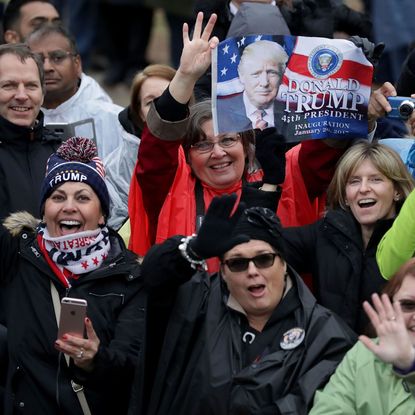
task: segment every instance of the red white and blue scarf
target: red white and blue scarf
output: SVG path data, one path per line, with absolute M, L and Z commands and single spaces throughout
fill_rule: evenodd
M 52 269 L 66 287 L 70 286 L 70 279 L 78 279 L 80 275 L 94 270 L 100 267 L 103 261 L 107 258 L 110 248 L 109 232 L 107 227 L 95 229 L 58 237 L 51 237 L 44 223 L 38 226 L 38 234 L 37 239 L 41 250 Z

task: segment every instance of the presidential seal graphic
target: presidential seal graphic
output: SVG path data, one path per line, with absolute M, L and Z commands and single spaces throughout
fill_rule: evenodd
M 341 52 L 336 48 L 330 45 L 322 45 L 313 49 L 308 59 L 308 68 L 311 74 L 316 78 L 325 78 L 337 72 L 341 66 L 343 59 Z

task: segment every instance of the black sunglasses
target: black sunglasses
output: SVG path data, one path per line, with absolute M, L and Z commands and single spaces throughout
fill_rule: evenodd
M 235 272 L 241 272 L 247 270 L 250 262 L 252 261 L 257 268 L 260 269 L 271 267 L 274 264 L 275 258 L 279 254 L 275 253 L 263 253 L 251 258 L 237 257 L 239 258 L 231 258 L 222 262 L 228 267 L 230 271 Z

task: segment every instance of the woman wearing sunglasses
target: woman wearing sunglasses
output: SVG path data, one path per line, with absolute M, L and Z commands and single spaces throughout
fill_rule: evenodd
M 349 351 L 324 389 L 316 394 L 314 406 L 309 415 L 323 415 L 346 414 L 350 415 L 407 414 L 415 414 L 415 402 L 414 398 L 415 384 L 415 259 L 410 259 L 398 271 L 386 285 L 382 296 L 372 295 L 373 306 L 366 301 L 363 306 L 377 335 L 377 339 L 370 339 L 365 336 L 360 336 L 360 341 Z
M 268 209 L 257 207 L 244 209 L 243 202 L 235 209 L 236 194 L 213 199 L 197 236 L 168 238 L 163 244 L 153 246 L 144 259 L 142 273 L 145 283 L 149 290 L 147 346 L 142 356 L 144 364 L 138 367 L 146 371 L 140 374 L 141 384 L 137 381 L 135 397 L 146 396 L 138 405 L 135 413 L 150 414 L 274 414 L 285 413 L 306 414 L 316 389 L 322 386 L 356 338 L 343 322 L 329 311 L 319 306 L 298 275 L 285 261 L 284 243 L 279 222 L 274 213 Z M 205 258 L 220 257 L 220 272 L 210 276 L 205 270 Z

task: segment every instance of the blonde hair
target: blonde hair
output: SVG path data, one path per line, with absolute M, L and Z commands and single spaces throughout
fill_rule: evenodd
M 398 154 L 398 153 L 386 145 L 378 143 L 373 143 L 366 141 L 359 141 L 347 150 L 338 163 L 333 177 L 328 188 L 327 197 L 327 201 L 328 207 L 333 209 L 339 207 L 345 210 L 348 210 L 345 194 L 347 182 L 355 170 L 366 160 L 370 160 L 376 168 L 380 172 L 390 180 L 392 181 L 395 187 L 402 197 L 398 203 L 403 203 L 403 202 L 415 186 L 415 182 L 412 176 Z

